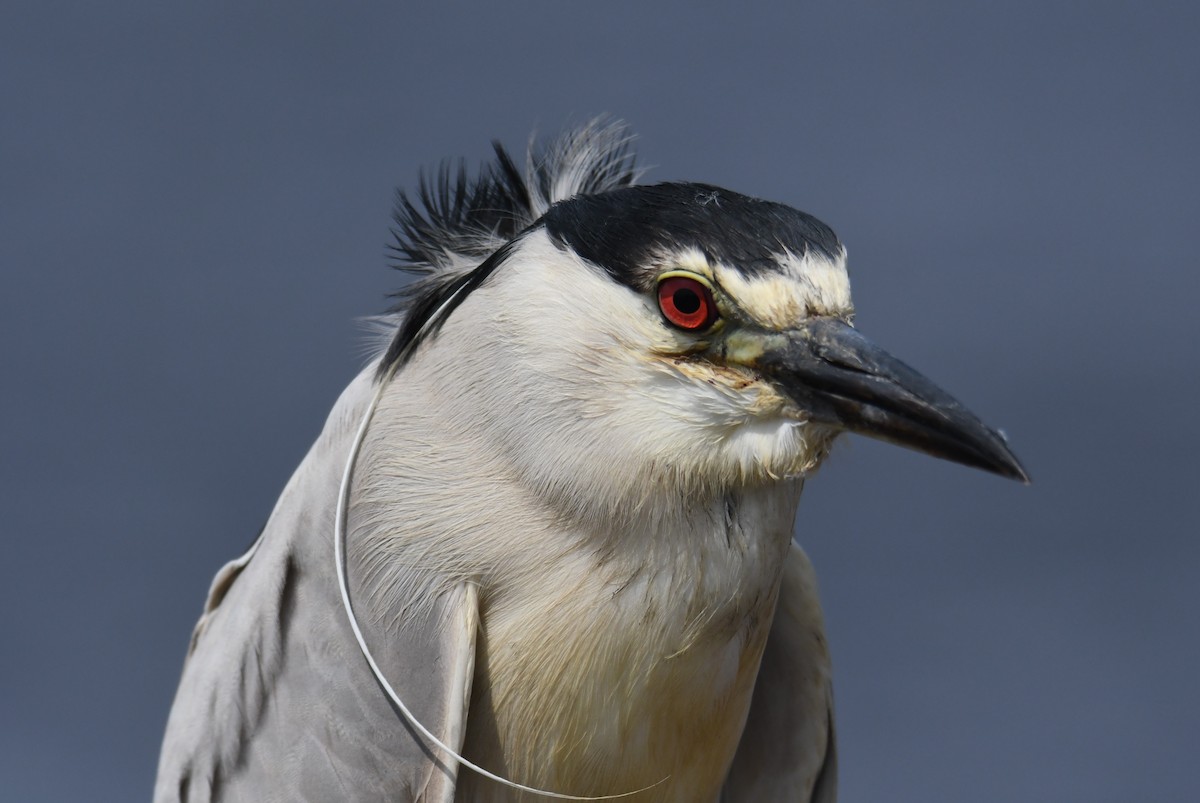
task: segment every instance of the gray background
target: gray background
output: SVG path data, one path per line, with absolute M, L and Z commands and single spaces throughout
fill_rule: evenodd
M 443 157 L 486 158 L 492 137 L 520 150 L 534 126 L 546 134 L 605 111 L 630 121 L 651 179 L 691 178 L 790 203 L 826 219 L 849 246 L 860 328 L 1005 428 L 1036 481 L 1031 488 L 859 439 L 847 439 L 807 490 L 797 532 L 820 570 L 836 673 L 845 801 L 1197 801 L 1200 740 L 1197 520 L 1200 364 L 1197 255 L 1200 32 L 1195 3 L 799 4 L 699 10 L 696 4 L 540 3 L 380 8 L 357 4 L 40 4 L 6 8 L 0 23 L 1 507 L 5 550 L 0 565 L 0 797 L 12 801 L 145 800 L 188 636 L 213 571 L 248 544 L 364 353 L 356 317 L 379 311 L 400 277 L 384 267 L 391 192 Z

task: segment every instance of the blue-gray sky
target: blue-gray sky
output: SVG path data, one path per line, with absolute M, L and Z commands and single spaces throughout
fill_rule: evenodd
M 122 801 L 149 797 L 163 727 L 192 625 L 214 570 L 248 545 L 340 390 L 362 364 L 363 336 L 354 319 L 381 310 L 399 278 L 384 266 L 391 192 L 446 156 L 480 162 L 494 137 L 519 150 L 534 127 L 548 134 L 604 111 L 631 123 L 651 179 L 693 179 L 792 204 L 829 222 L 848 245 L 860 328 L 1005 429 L 1036 482 L 1029 488 L 872 442 L 847 439 L 805 491 L 797 533 L 819 569 L 835 663 L 844 799 L 852 801 L 1192 801 L 1200 798 L 1194 762 L 1200 739 L 1200 540 L 1198 536 L 1200 340 L 1196 226 L 1200 216 L 1200 12 L 1190 3 L 786 3 L 703 9 L 692 3 L 341 4 L 131 4 L 35 4 L 5 10 L 0 28 L 0 361 L 0 513 L 8 547 L 0 568 L 0 772 L 7 800 Z

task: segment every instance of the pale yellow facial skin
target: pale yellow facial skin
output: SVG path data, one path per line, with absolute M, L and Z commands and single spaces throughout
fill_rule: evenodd
M 755 464 L 768 479 L 802 476 L 816 467 L 825 455 L 836 432 L 816 425 L 797 428 L 795 423 L 807 423 L 807 414 L 751 368 L 765 351 L 784 347 L 790 331 L 811 317 L 826 316 L 852 320 L 853 311 L 844 250 L 837 260 L 781 252 L 777 259 L 780 270 L 750 276 L 731 266 L 711 262 L 696 249 L 660 255 L 656 263 L 663 268 L 656 280 L 677 276 L 692 276 L 709 288 L 721 318 L 705 333 L 677 332 L 660 354 L 680 374 L 695 382 L 727 391 L 741 415 L 734 438 L 753 450 L 753 456 L 743 455 L 743 463 Z
M 662 263 L 672 265 L 671 270 L 690 272 L 706 280 L 715 290 L 718 303 L 726 312 L 735 309 L 766 330 L 785 330 L 796 326 L 806 318 L 820 316 L 850 317 L 853 313 L 849 280 L 845 264 L 845 252 L 836 260 L 831 261 L 819 255 L 798 256 L 782 250 L 776 260 L 781 269 L 750 276 L 735 267 L 709 263 L 701 252 L 690 250 L 663 257 Z

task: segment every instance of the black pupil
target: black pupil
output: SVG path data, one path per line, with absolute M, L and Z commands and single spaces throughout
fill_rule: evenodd
M 678 311 L 686 315 L 689 315 L 698 311 L 701 306 L 701 300 L 698 294 L 693 290 L 685 288 L 681 288 L 674 293 L 673 300 L 675 306 Z

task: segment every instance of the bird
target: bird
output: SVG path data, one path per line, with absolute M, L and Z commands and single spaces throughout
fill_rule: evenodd
M 528 148 L 524 165 L 496 142 L 494 159 L 472 172 L 459 162 L 422 175 L 415 193 L 397 191 L 391 251 L 397 266 L 415 275 L 376 324 L 381 337 L 369 363 L 343 391 L 249 551 L 218 570 L 193 633 L 163 739 L 154 794 L 155 801 L 522 801 L 568 799 L 722 803 L 836 800 L 837 768 L 831 664 L 813 567 L 793 535 L 801 491 L 843 432 L 864 435 L 1023 482 L 1029 478 L 1003 436 L 928 379 L 863 336 L 855 326 L 845 247 L 827 224 L 790 206 L 695 182 L 643 183 L 627 126 L 600 118 Z

